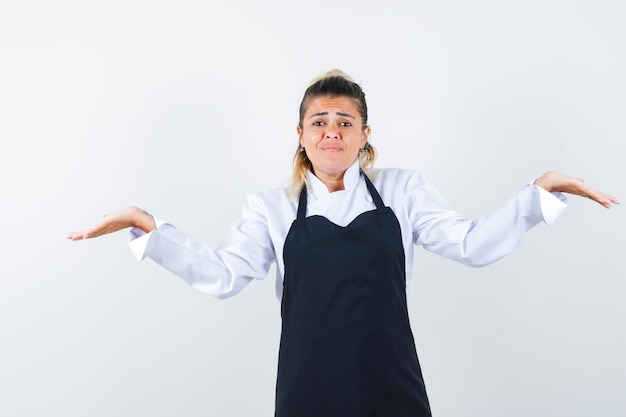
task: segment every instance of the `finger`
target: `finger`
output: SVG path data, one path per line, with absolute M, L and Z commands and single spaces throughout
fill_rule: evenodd
M 588 198 L 594 200 L 598 198 L 599 197 L 596 191 L 584 185 L 584 183 L 580 182 L 575 193 L 583 197 Z M 579 181 L 581 180 L 580 178 Z
M 102 228 L 97 226 L 92 228 L 77 232 L 73 232 L 68 235 L 68 239 L 75 241 L 80 240 L 97 237 L 103 234 Z
M 72 232 L 66 237 L 69 239 L 73 241 L 81 240 L 85 238 L 85 233 L 84 231 L 80 231 L 78 232 Z
M 588 194 L 586 197 L 600 204 L 604 207 L 609 208 L 616 204 L 620 204 L 617 198 L 612 196 L 595 190 L 589 189 Z
M 599 192 L 596 192 L 599 197 L 598 202 L 604 206 L 604 207 L 609 208 L 616 204 L 619 204 L 619 200 L 615 197 L 610 195 Z

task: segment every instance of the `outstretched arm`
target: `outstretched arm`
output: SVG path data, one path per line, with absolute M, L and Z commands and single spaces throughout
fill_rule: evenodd
M 469 219 L 454 211 L 438 192 L 429 184 L 419 180 L 412 182 L 406 193 L 411 222 L 414 243 L 428 250 L 470 266 L 478 267 L 488 265 L 509 254 L 520 245 L 526 232 L 531 228 L 543 221 L 550 224 L 558 213 L 558 206 L 550 203 L 560 201 L 549 192 L 568 193 L 587 197 L 607 208 L 619 203 L 616 198 L 587 187 L 581 179 L 568 176 L 555 171 L 549 171 L 537 179 L 533 186 L 525 186 L 503 206 L 475 220 Z M 551 208 L 546 213 L 544 208 Z
M 189 235 L 177 229 L 171 224 L 158 222 L 148 213 L 140 208 L 131 206 L 104 216 L 100 222 L 90 229 L 70 233 L 68 238 L 75 241 L 99 236 L 131 227 L 140 229 L 148 235 L 142 235 L 138 230 L 134 230 L 129 239 L 131 244 L 139 243 L 132 252 L 139 259 L 150 258 L 163 267 L 177 275 L 194 288 L 220 298 L 226 298 L 236 295 L 252 280 L 265 278 L 272 263 L 276 258 L 268 227 L 268 220 L 264 204 L 257 197 L 249 196 L 240 219 L 232 225 L 216 249 L 194 239 Z
M 588 198 L 598 203 L 607 208 L 619 203 L 617 198 L 590 188 L 585 185 L 583 179 L 568 176 L 556 171 L 548 171 L 536 180 L 534 184 L 550 192 L 562 192 L 577 195 Z
M 76 241 L 88 238 L 94 238 L 106 234 L 113 233 L 117 231 L 131 227 L 138 227 L 147 233 L 156 229 L 156 225 L 153 216 L 144 210 L 134 206 L 132 206 L 104 215 L 101 221 L 91 228 L 85 230 L 73 232 L 68 235 L 68 239 Z

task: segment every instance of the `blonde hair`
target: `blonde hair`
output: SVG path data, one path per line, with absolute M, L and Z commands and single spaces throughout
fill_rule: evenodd
M 325 96 L 334 97 L 345 97 L 353 99 L 357 103 L 362 124 L 364 130 L 367 126 L 367 106 L 365 98 L 365 94 L 360 86 L 349 76 L 340 70 L 333 69 L 313 80 L 312 84 L 306 90 L 300 105 L 299 120 L 299 126 L 303 129 L 303 120 L 309 100 L 319 97 Z M 313 170 L 313 166 L 306 153 L 298 143 L 298 147 L 294 156 L 294 167 L 291 184 L 289 191 L 289 195 L 293 197 L 299 194 L 304 186 L 307 184 L 308 172 Z M 361 169 L 367 173 L 372 170 L 376 157 L 376 150 L 369 142 L 369 137 L 367 142 L 363 149 L 359 152 L 358 158 Z

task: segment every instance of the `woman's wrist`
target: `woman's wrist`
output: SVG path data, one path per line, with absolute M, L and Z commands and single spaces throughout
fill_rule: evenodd
M 550 180 L 550 176 L 554 176 L 553 171 L 548 171 L 540 177 L 535 180 L 533 184 L 538 186 L 549 192 L 553 192 L 552 185 L 553 181 Z
M 137 207 L 135 207 L 134 226 L 139 228 L 146 233 L 156 230 L 156 224 L 153 216 L 147 211 Z

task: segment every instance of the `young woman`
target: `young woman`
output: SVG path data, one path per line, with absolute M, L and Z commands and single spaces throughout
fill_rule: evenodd
M 94 228 L 69 234 L 70 239 L 81 240 L 132 227 L 131 248 L 140 260 L 148 256 L 195 287 L 219 298 L 233 296 L 254 279 L 265 278 L 272 263 L 277 263 L 277 295 L 281 301 L 282 327 L 276 395 L 276 416 L 394 417 L 431 415 L 408 317 L 406 295 L 415 244 L 469 266 L 481 266 L 496 261 L 518 247 L 526 231 L 542 221 L 553 222 L 565 206 L 563 192 L 586 197 L 608 208 L 619 202 L 616 198 L 588 188 L 581 180 L 551 170 L 520 190 L 506 205 L 477 220 L 469 220 L 454 211 L 442 197 L 417 171 L 372 168 L 376 153 L 368 141 L 367 104 L 361 87 L 340 71 L 331 71 L 316 81 L 304 92 L 297 131 L 299 139 L 291 187 L 274 189 L 248 196 L 241 219 L 235 223 L 215 250 L 136 207 L 129 207 L 106 216 Z

